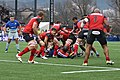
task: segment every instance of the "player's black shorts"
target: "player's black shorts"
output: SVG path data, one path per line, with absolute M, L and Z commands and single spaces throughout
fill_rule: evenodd
M 103 45 L 107 44 L 105 33 L 101 30 L 90 30 L 88 31 L 87 42 L 89 44 L 93 44 L 93 43 L 97 38 L 97 42 L 98 40 L 100 44 Z
M 73 40 L 72 44 L 74 44 L 75 43 L 77 38 L 76 38 L 74 34 L 70 33 L 69 38 L 67 38 Z
M 23 31 L 23 38 L 24 38 L 26 42 L 30 42 L 28 41 L 34 40 L 34 36 L 28 33 L 24 33 Z
M 78 38 L 82 39 L 87 38 L 88 30 L 83 30 L 78 34 Z
M 63 44 L 64 46 L 65 44 L 66 40 L 65 40 L 61 38 L 61 40 Z

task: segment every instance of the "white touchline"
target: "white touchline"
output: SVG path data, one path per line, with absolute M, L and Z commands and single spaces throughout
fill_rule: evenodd
M 45 65 L 55 66 L 68 67 L 72 67 L 85 68 L 94 68 L 99 69 L 97 68 L 102 69 L 106 69 L 104 70 L 92 70 L 78 71 L 74 71 L 64 72 L 60 72 L 63 73 L 72 73 L 85 72 L 93 72 L 94 71 L 95 72 L 108 71 L 120 70 L 120 68 L 106 67 L 92 66 L 85 66 L 75 65 L 61 64 L 48 63 L 44 63 L 38 62 L 40 63 L 36 63 L 36 65 L 40 64 Z M 19 63 L 19 61 L 7 60 L 0 60 L 0 62 L 8 62 L 15 63 Z M 29 63 L 27 62 L 23 61 L 25 62 L 22 63 Z

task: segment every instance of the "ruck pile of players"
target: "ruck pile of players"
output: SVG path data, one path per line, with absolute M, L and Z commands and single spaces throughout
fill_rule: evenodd
M 28 61 L 28 63 L 39 63 L 35 61 L 34 62 L 34 57 L 40 57 L 44 59 L 49 59 L 45 56 L 50 54 L 48 53 L 53 49 L 54 51 L 52 55 L 52 57 L 70 58 L 72 59 L 76 57 L 77 55 L 79 45 L 80 47 L 85 53 L 85 58 L 83 64 L 84 66 L 88 65 L 88 61 L 91 49 L 94 52 L 98 58 L 100 56 L 92 44 L 97 39 L 101 45 L 103 49 L 105 56 L 106 60 L 106 64 L 110 64 L 110 65 L 114 64 L 114 62 L 110 60 L 109 55 L 109 51 L 107 45 L 106 37 L 106 33 L 109 33 L 110 31 L 110 27 L 107 21 L 107 18 L 102 14 L 101 14 L 99 9 L 95 9 L 94 12 L 86 16 L 81 20 L 78 20 L 77 17 L 73 17 L 72 19 L 73 23 L 73 29 L 70 31 L 69 31 L 64 28 L 63 27 L 60 21 L 58 21 L 53 25 L 52 26 L 47 32 L 40 32 L 38 27 L 40 23 L 43 19 L 44 17 L 44 13 L 40 11 L 38 14 L 39 15 L 35 17 L 30 20 L 23 31 L 23 37 L 28 44 L 24 49 L 24 50 L 17 54 L 16 56 L 19 61 L 22 62 L 22 55 L 30 51 L 31 51 L 31 53 L 30 57 Z M 86 39 L 86 47 L 84 47 L 84 42 Z M 39 44 L 40 48 L 38 51 L 37 48 Z M 34 34 L 37 37 L 35 38 L 34 39 Z

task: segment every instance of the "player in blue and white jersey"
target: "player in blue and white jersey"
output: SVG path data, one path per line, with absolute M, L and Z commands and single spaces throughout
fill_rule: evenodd
M 20 52 L 18 40 L 19 36 L 17 35 L 20 34 L 21 31 L 19 22 L 16 20 L 15 20 L 14 16 L 10 16 L 10 21 L 7 22 L 4 29 L 5 34 L 7 34 L 6 30 L 7 30 L 8 27 L 9 29 L 8 36 L 8 40 L 6 44 L 5 54 L 6 53 L 8 52 L 8 48 L 12 39 L 14 38 L 16 43 L 17 52 Z M 19 29 L 19 33 L 18 31 Z

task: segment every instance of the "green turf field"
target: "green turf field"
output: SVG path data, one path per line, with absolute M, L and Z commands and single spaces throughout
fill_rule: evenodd
M 4 53 L 6 42 L 0 42 L 0 80 L 120 80 L 120 42 L 108 42 L 108 43 L 110 54 L 111 59 L 115 62 L 115 64 L 111 66 L 110 65 L 106 65 L 105 61 L 105 57 L 104 57 L 102 49 L 99 44 L 99 43 L 96 42 L 94 45 L 99 53 L 100 53 L 100 58 L 98 58 L 95 56 L 91 56 L 89 60 L 89 66 L 85 67 L 86 66 L 81 66 L 83 62 L 84 58 L 82 57 L 77 57 L 73 59 L 52 58 L 47 59 L 49 60 L 44 60 L 40 58 L 36 58 L 34 59 L 40 63 L 36 64 L 28 64 L 27 61 L 29 57 L 30 53 L 25 54 L 22 58 L 24 62 L 25 63 L 19 63 L 16 58 L 15 55 L 17 54 L 16 51 L 15 43 L 13 41 L 11 44 L 8 53 Z M 20 46 L 21 50 L 25 47 L 26 43 L 24 42 L 20 42 Z

